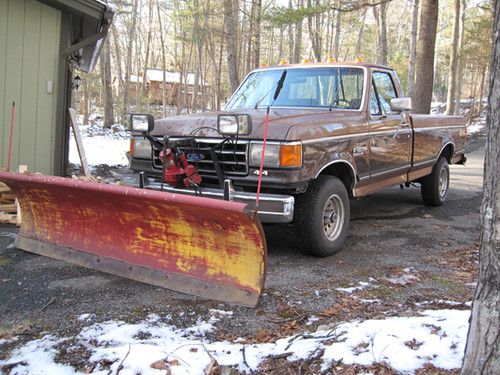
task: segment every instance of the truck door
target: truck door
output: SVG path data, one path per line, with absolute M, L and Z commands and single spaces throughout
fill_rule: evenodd
M 373 181 L 378 180 L 382 180 L 387 181 L 387 185 L 391 185 L 399 182 L 405 182 L 406 178 L 406 173 L 410 167 L 411 143 L 411 129 L 409 125 L 403 121 L 403 116 L 399 113 L 392 112 L 390 104 L 390 100 L 398 96 L 392 75 L 389 71 L 379 70 L 375 70 L 372 74 L 372 83 L 370 92 L 369 113 L 370 149 L 370 176 Z M 380 186 L 385 185 L 383 182 Z

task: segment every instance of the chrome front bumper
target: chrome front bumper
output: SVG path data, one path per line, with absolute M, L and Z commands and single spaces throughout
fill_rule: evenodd
M 259 203 L 259 208 L 258 212 L 261 223 L 288 223 L 293 220 L 294 206 L 294 197 L 290 195 L 270 194 L 260 194 Z M 228 200 L 248 204 L 247 208 L 251 213 L 255 206 L 256 194 L 247 192 L 235 191 L 226 180 L 226 189 L 201 188 L 197 193 L 194 189 L 175 188 L 163 183 L 163 191 L 174 193 L 192 195 L 198 195 L 204 197 L 218 199 L 222 199 L 226 196 Z M 157 190 L 162 190 L 162 185 L 158 182 L 150 181 L 145 183 L 145 188 Z

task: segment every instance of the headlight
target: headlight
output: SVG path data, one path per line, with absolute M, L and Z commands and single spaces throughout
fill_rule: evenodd
M 152 149 L 150 141 L 146 139 L 136 139 L 132 138 L 130 142 L 131 142 L 130 147 L 130 153 L 132 157 L 142 159 L 152 159 Z
M 154 118 L 152 115 L 148 114 L 131 114 L 130 117 L 130 127 L 131 131 L 136 132 L 140 132 L 142 133 L 151 131 L 154 127 Z
M 301 142 L 278 143 L 279 142 L 267 142 L 266 146 L 266 150 L 264 158 L 264 167 L 269 168 L 298 167 L 302 166 L 302 146 Z M 253 167 L 259 167 L 261 160 L 263 146 L 263 142 L 250 142 L 249 159 L 249 164 Z
M 240 134 L 241 135 L 247 135 L 251 133 L 251 116 L 244 114 L 239 114 L 235 115 L 218 115 L 218 129 L 219 133 L 223 134 L 234 135 Z

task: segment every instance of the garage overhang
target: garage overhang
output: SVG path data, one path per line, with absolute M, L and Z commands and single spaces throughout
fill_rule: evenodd
M 88 72 L 92 70 L 96 63 L 104 41 L 106 37 L 113 18 L 114 12 L 113 8 L 101 1 L 95 0 L 38 0 L 44 3 L 62 11 L 70 18 L 70 32 L 69 45 L 61 51 L 61 56 L 67 58 L 71 66 L 82 70 Z

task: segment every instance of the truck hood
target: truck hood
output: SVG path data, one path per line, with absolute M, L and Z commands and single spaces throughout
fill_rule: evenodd
M 326 109 L 305 109 L 271 108 L 269 118 L 268 140 L 296 140 L 313 138 L 328 135 L 340 135 L 347 134 L 350 122 L 359 122 L 362 112 L 354 111 L 345 111 L 335 110 L 330 112 Z M 201 137 L 218 137 L 217 128 L 217 114 L 249 114 L 252 119 L 252 132 L 248 135 L 239 135 L 243 139 L 262 139 L 264 134 L 264 128 L 266 112 L 266 108 L 258 109 L 247 109 L 236 111 L 208 112 L 188 115 L 172 116 L 167 118 L 155 120 L 155 126 L 151 134 L 157 136 L 186 136 L 193 135 Z

